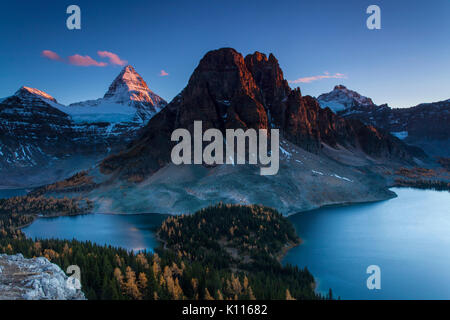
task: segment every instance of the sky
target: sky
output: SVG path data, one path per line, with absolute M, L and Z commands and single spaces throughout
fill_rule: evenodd
M 176 0 L 116 1 L 46 0 L 40 1 L 9 1 L 1 4 L 0 17 L 0 97 L 10 96 L 23 85 L 40 89 L 48 93 L 64 104 L 102 97 L 125 63 L 133 65 L 154 92 L 169 101 L 185 87 L 191 74 L 204 54 L 210 50 L 226 47 L 233 47 L 244 55 L 257 51 L 275 54 L 291 87 L 300 86 L 302 93 L 314 96 L 331 91 L 335 85 L 341 84 L 373 99 L 376 104 L 388 103 L 392 107 L 406 107 L 450 98 L 450 0 L 421 1 L 413 0 L 350 0 L 346 1 L 258 0 L 196 0 L 192 1 Z M 81 10 L 81 30 L 69 30 L 66 25 L 67 6 L 77 4 Z M 368 5 L 377 4 L 381 10 L 381 30 L 369 30 L 366 25 Z

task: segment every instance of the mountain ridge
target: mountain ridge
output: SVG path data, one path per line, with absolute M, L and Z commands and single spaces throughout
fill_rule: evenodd
M 450 141 L 448 137 L 450 136 L 450 99 L 428 103 L 422 103 L 412 107 L 406 108 L 391 108 L 386 104 L 376 105 L 372 103 L 358 103 L 349 96 L 347 98 L 333 94 L 334 90 L 332 92 L 320 95 L 318 99 L 325 96 L 328 97 L 328 102 L 321 102 L 323 107 L 328 104 L 337 105 L 343 105 L 342 101 L 353 101 L 344 108 L 337 110 L 336 114 L 347 119 L 357 119 L 368 125 L 379 128 L 396 136 L 408 144 L 420 147 L 432 156 L 442 156 L 446 157 L 450 156 Z M 348 90 L 359 96 L 355 91 Z

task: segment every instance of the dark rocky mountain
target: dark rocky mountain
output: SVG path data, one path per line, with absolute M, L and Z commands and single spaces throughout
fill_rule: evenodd
M 76 106 L 64 106 L 49 94 L 34 88 L 22 87 L 13 96 L 0 100 L 0 186 L 32 186 L 49 183 L 69 176 L 80 170 L 89 168 L 112 152 L 117 152 L 122 149 L 131 141 L 137 137 L 139 131 L 151 116 L 163 108 L 166 102 L 150 91 L 145 83 L 131 66 L 126 66 L 108 90 L 107 97 L 95 105 L 80 104 Z M 125 99 L 128 92 L 129 100 Z
M 324 145 L 337 149 L 360 150 L 370 158 L 412 163 L 415 156 L 425 156 L 420 151 L 410 148 L 398 139 L 371 126 L 364 125 L 359 120 L 346 120 L 338 116 L 328 108 L 322 109 L 317 100 L 309 96 L 302 96 L 300 89 L 291 90 L 276 59 L 272 54 L 267 58 L 264 54 L 256 52 L 245 58 L 233 49 L 225 48 L 209 52 L 205 55 L 193 73 L 185 89 L 163 110 L 153 118 L 145 128 L 141 137 L 133 143 L 130 148 L 107 158 L 101 164 L 101 168 L 104 173 L 118 172 L 125 178 L 135 181 L 140 181 L 157 171 L 170 162 L 170 151 L 173 145 L 170 138 L 173 131 L 178 128 L 185 128 L 192 132 L 194 120 L 203 120 L 203 130 L 210 128 L 218 128 L 222 130 L 229 128 L 279 128 L 282 136 L 292 143 L 307 151 L 318 154 Z
M 337 108 L 336 113 L 340 116 L 347 119 L 356 119 L 360 120 L 364 123 L 391 133 L 404 141 L 405 143 L 418 146 L 431 155 L 444 156 L 450 156 L 450 99 L 448 100 L 431 103 L 423 103 L 413 107 L 407 108 L 390 108 L 387 104 L 379 105 L 375 105 L 370 98 L 356 98 L 363 97 L 354 91 L 349 90 L 342 86 L 337 86 L 329 93 L 320 95 L 318 99 L 322 107 L 329 105 L 333 106 L 340 105 L 344 108 Z

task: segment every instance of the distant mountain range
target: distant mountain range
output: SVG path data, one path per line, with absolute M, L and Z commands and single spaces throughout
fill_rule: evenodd
M 387 187 L 393 183 L 392 174 L 397 168 L 434 165 L 434 161 L 408 139 L 415 136 L 442 142 L 448 135 L 448 101 L 405 109 L 396 109 L 375 105 L 372 100 L 340 85 L 331 92 L 315 98 L 301 95 L 300 87 L 291 90 L 275 57 L 257 52 L 244 57 L 234 49 L 224 48 L 206 53 L 192 74 L 186 86 L 169 104 L 150 90 L 140 75 L 130 66 L 125 67 L 102 98 L 64 106 L 46 92 L 26 87 L 0 102 L 0 153 L 0 181 L 7 186 L 33 186 L 49 184 L 35 192 L 48 195 L 82 196 L 94 200 L 96 212 L 121 213 L 157 212 L 168 213 L 192 212 L 217 202 L 267 205 L 288 214 L 326 205 L 386 199 L 394 195 Z M 260 176 L 258 165 L 175 165 L 171 163 L 172 133 L 176 128 L 184 128 L 193 133 L 194 122 L 202 120 L 203 129 L 216 128 L 223 132 L 227 129 L 280 129 L 280 170 L 275 176 Z M 51 183 L 65 179 L 64 183 Z M 399 134 L 408 131 L 407 137 Z
M 317 98 L 322 108 L 328 107 L 337 113 L 338 115 L 347 119 L 358 119 L 365 123 L 387 131 L 409 144 L 420 147 L 432 156 L 437 156 L 450 157 L 450 99 L 432 103 L 423 103 L 413 107 L 407 108 L 391 108 L 387 104 L 379 105 L 375 105 L 371 99 L 363 96 L 356 92 L 348 89 L 344 86 L 340 85 L 335 87 L 333 91 L 321 95 Z
M 286 214 L 293 213 L 325 205 L 386 199 L 395 195 L 387 189 L 388 182 L 380 172 L 401 166 L 412 166 L 425 163 L 429 160 L 422 150 L 408 145 L 388 133 L 354 119 L 344 119 L 327 108 L 321 108 L 318 101 L 312 97 L 302 95 L 299 88 L 291 90 L 276 59 L 272 54 L 268 56 L 258 52 L 244 57 L 234 49 L 224 48 L 208 52 L 203 58 L 191 76 L 187 85 L 171 102 L 151 119 L 138 137 L 118 153 L 108 156 L 96 167 L 61 183 L 48 186 L 38 191 L 47 195 L 58 194 L 80 195 L 95 201 L 95 211 L 112 213 L 151 212 L 178 213 L 191 212 L 216 202 L 233 203 L 256 203 L 273 207 Z M 280 170 L 275 176 L 260 176 L 258 165 L 174 165 L 170 159 L 171 150 L 175 143 L 171 141 L 171 133 L 178 128 L 185 128 L 192 133 L 194 120 L 202 120 L 204 130 L 211 128 L 225 129 L 250 128 L 259 129 L 278 128 L 281 134 L 280 149 Z
M 104 97 L 96 100 L 77 103 L 66 106 L 61 104 L 49 94 L 40 90 L 23 86 L 15 94 L 0 101 L 0 185 L 21 186 L 39 185 L 65 178 L 78 171 L 92 166 L 110 153 L 118 151 L 137 136 L 139 130 L 158 112 L 166 105 L 165 101 L 150 90 L 140 75 L 130 66 L 126 66 L 113 82 Z

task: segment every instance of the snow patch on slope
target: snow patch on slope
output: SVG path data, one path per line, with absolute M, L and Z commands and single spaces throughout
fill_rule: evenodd
M 391 132 L 391 134 L 398 138 L 402 140 L 408 137 L 408 131 L 400 131 L 398 132 Z

